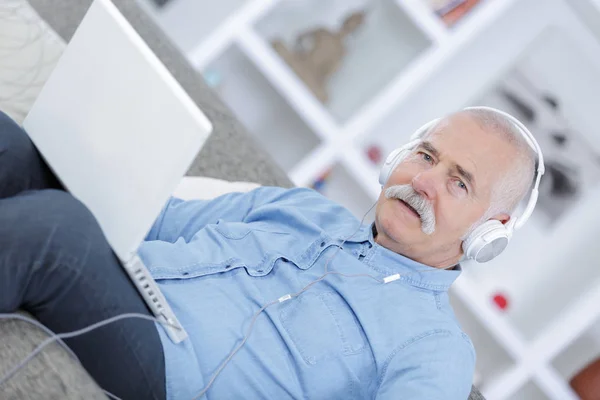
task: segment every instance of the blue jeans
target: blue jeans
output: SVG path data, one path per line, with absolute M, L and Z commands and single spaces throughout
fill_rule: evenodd
M 151 315 L 145 304 L 109 246 L 95 219 L 85 206 L 64 190 L 44 162 L 24 131 L 8 117 L 0 111 L 0 312 L 11 312 L 21 309 L 28 311 L 54 332 L 58 333 L 76 330 L 118 314 L 135 312 Z M 101 387 L 123 399 L 165 399 L 165 370 L 163 350 L 157 330 L 152 322 L 139 319 L 128 319 L 119 321 L 65 342 L 77 355 L 86 369 Z

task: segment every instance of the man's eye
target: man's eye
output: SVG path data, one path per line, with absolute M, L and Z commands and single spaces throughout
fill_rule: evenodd
M 433 157 L 426 153 L 422 152 L 421 151 L 421 155 L 424 160 L 429 163 L 432 163 L 434 161 L 433 158 Z
M 456 182 L 458 187 L 461 189 L 465 190 L 465 191 L 467 190 L 467 186 L 460 180 L 457 180 Z

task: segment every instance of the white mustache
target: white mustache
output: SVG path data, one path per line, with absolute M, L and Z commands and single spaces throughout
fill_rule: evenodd
M 433 206 L 430 202 L 417 192 L 414 189 L 410 184 L 405 184 L 403 185 L 394 185 L 386 189 L 384 195 L 388 198 L 398 199 L 403 201 L 412 207 L 419 214 L 421 221 L 421 226 L 423 233 L 430 236 L 435 230 L 436 221 Z

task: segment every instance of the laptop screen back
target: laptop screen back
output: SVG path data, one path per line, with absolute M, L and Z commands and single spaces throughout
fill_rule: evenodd
M 135 252 L 165 203 L 187 170 L 211 131 L 211 124 L 111 2 L 107 0 L 95 0 L 69 44 L 24 122 L 24 127 L 46 160 L 67 189 L 87 206 L 95 216 L 118 257 L 125 261 Z

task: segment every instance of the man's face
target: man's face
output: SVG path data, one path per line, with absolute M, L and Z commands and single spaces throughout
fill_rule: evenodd
M 456 114 L 446 119 L 435 128 L 434 132 L 407 157 L 392 173 L 379 198 L 376 211 L 377 242 L 386 248 L 428 265 L 436 267 L 446 267 L 457 263 L 462 254 L 461 237 L 482 217 L 489 207 L 494 187 L 504 176 L 509 167 L 514 150 L 511 144 L 496 134 L 485 131 L 466 114 Z M 385 197 L 386 189 L 397 185 L 407 185 L 399 190 L 402 198 L 414 190 L 413 200 L 420 199 L 424 207 L 411 207 L 401 200 Z M 428 207 L 436 223 L 423 223 Z M 505 223 L 509 217 L 502 214 L 493 217 Z M 412 209 L 417 208 L 421 215 Z

